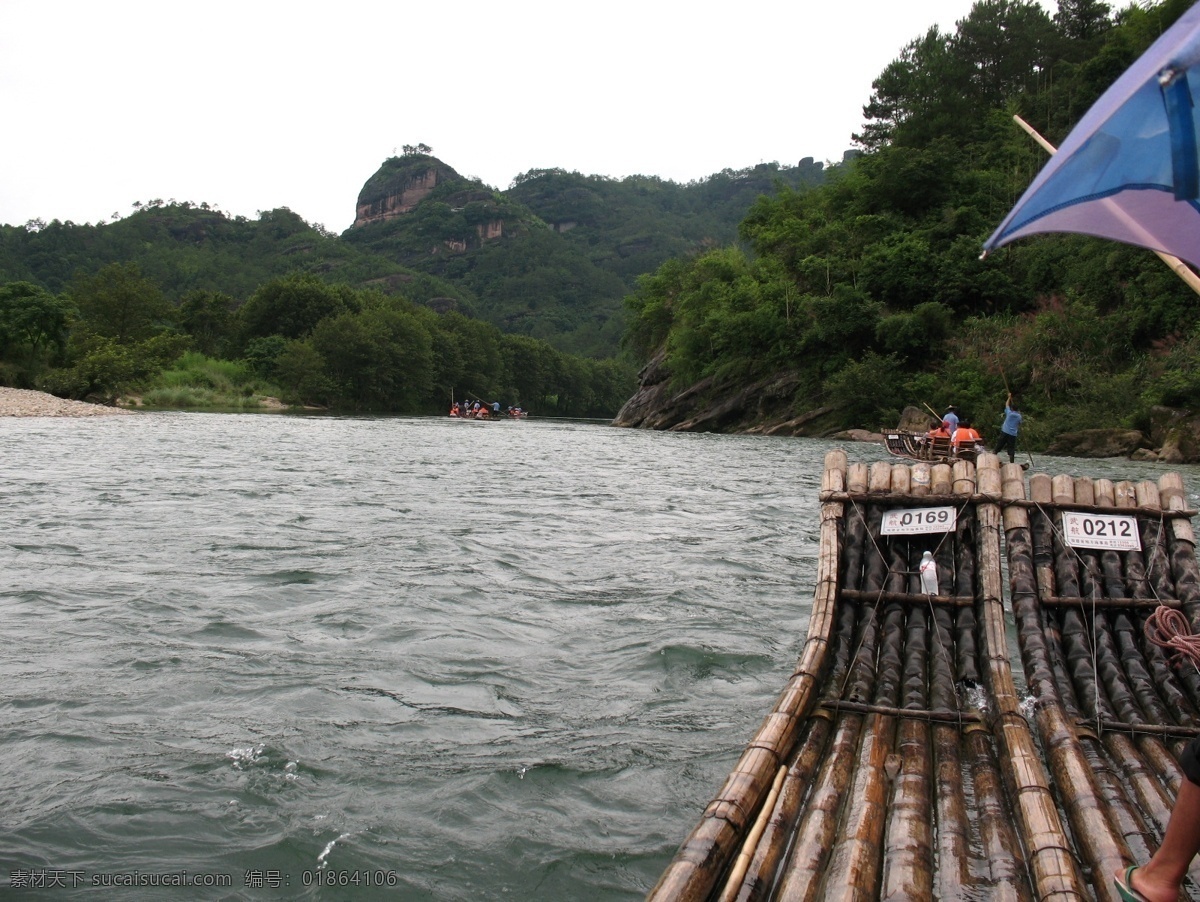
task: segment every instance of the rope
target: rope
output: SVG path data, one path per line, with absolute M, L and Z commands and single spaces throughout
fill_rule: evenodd
M 1189 661 L 1200 670 L 1200 635 L 1193 634 L 1188 619 L 1181 611 L 1165 606 L 1159 606 L 1148 617 L 1144 628 L 1147 639 L 1153 644 L 1169 651 L 1169 663 L 1177 668 L 1185 661 Z

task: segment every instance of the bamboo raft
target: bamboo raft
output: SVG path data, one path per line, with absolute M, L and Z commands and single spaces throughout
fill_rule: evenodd
M 1162 837 L 1182 775 L 1175 758 L 1189 738 L 1200 732 L 1200 675 L 1192 665 L 1176 670 L 1144 634 L 1144 622 L 1159 602 L 1182 609 L 1195 629 L 1200 622 L 1200 572 L 1180 475 L 1135 483 L 1037 474 L 1026 485 L 1022 469 L 984 453 L 976 463 L 848 465 L 844 451 L 827 455 L 821 494 L 821 534 L 817 584 L 807 639 L 795 671 L 720 791 L 648 896 L 651 900 L 886 899 L 1118 900 L 1112 876 L 1130 863 L 1145 863 Z M 1133 515 L 1142 550 L 1083 550 L 1063 540 L 1063 514 L 1073 511 Z M 936 535 L 881 535 L 886 510 L 952 504 L 958 516 L 954 531 Z M 935 552 L 939 595 L 921 595 L 918 566 L 923 550 Z M 1011 664 L 1019 651 L 1024 677 L 1018 690 Z M 1200 868 L 1193 864 L 1191 898 L 1200 898 Z M 1002 592 L 1002 550 L 1007 555 L 1008 607 Z

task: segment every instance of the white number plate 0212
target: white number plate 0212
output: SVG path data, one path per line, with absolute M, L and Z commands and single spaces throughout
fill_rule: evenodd
M 956 529 L 956 509 L 951 506 L 938 507 L 895 509 L 886 511 L 883 516 L 881 532 L 885 535 L 902 534 L 918 534 L 947 532 Z
M 1141 550 L 1140 538 L 1135 517 L 1128 515 L 1115 515 L 1075 512 L 1063 512 L 1063 527 L 1067 544 L 1074 547 L 1110 550 Z

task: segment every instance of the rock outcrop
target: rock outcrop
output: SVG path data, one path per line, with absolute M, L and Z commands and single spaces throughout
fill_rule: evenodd
M 1138 450 L 1149 447 L 1149 441 L 1141 431 L 1112 428 L 1100 428 L 1060 434 L 1047 448 L 1045 453 L 1090 458 L 1128 457 Z
M 798 416 L 795 412 L 795 397 L 800 385 L 800 378 L 796 373 L 782 372 L 748 385 L 725 385 L 711 377 L 682 389 L 673 386 L 665 360 L 665 352 L 661 351 L 639 372 L 639 388 L 620 410 L 613 425 L 675 431 L 770 434 L 775 435 L 823 435 L 829 432 L 828 416 L 833 409 L 819 406 Z
M 364 200 L 361 195 L 356 208 L 356 217 L 352 227 L 359 227 L 372 223 L 385 221 L 410 212 L 435 189 L 439 182 L 439 173 L 437 167 L 431 167 L 411 176 L 399 186 L 399 190 Z

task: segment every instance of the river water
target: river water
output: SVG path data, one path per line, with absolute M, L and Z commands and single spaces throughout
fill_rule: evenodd
M 801 651 L 815 579 L 820 475 L 829 442 L 802 439 L 653 433 L 568 421 L 462 422 L 447 419 L 162 413 L 90 419 L 0 420 L 0 601 L 5 643 L 0 659 L 0 891 L 20 898 L 193 899 L 638 899 L 653 885 L 771 706 Z M 1164 467 L 1047 459 L 1037 462 L 1051 471 L 1126 478 L 1155 477 Z M 881 448 L 848 447 L 852 460 L 878 460 Z M 1200 469 L 1184 467 L 1193 507 Z

